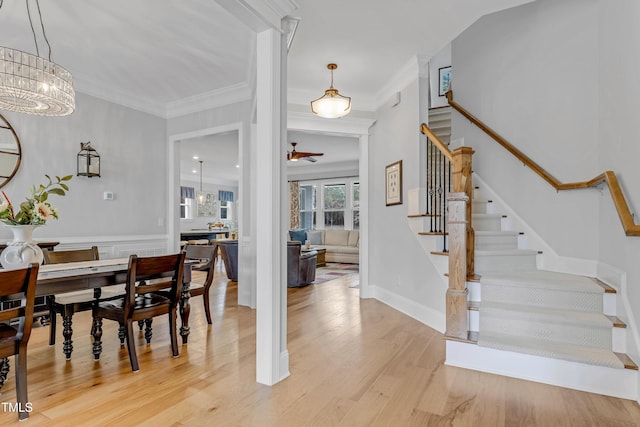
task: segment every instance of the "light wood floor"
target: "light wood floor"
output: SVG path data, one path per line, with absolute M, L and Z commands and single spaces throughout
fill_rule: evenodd
M 40 426 L 234 426 L 640 426 L 640 407 L 636 402 L 628 401 L 471 371 L 444 365 L 444 341 L 441 334 L 375 300 L 358 300 L 358 289 L 349 288 L 349 280 L 341 279 L 316 286 L 289 290 L 289 344 L 291 377 L 272 387 L 255 383 L 255 311 L 236 305 L 237 289 L 219 274 L 213 297 L 214 326 L 207 327 L 200 297 L 192 299 L 192 329 L 189 344 L 182 347 L 179 359 L 171 357 L 165 318 L 154 320 L 154 337 L 149 347 L 140 336 L 138 348 L 141 371 L 132 374 L 125 348 L 120 348 L 115 323 L 105 321 L 102 358 L 97 364 L 93 362 L 89 335 L 90 313 L 74 315 L 74 352 L 71 361 L 65 361 L 60 342 L 50 348 L 47 342 L 48 326 L 35 329 L 29 345 L 29 397 L 34 407 L 29 420 L 21 425 Z M 15 402 L 14 377 L 10 375 L 0 397 L 1 402 Z M 0 406 L 0 425 L 18 425 L 16 414 L 2 412 Z

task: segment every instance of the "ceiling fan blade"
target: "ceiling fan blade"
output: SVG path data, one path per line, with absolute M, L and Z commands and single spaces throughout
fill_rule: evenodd
M 303 159 L 307 161 L 315 163 L 316 161 L 317 163 L 317 159 L 313 158 L 315 157 L 308 156 L 303 158 Z
M 321 153 L 303 152 L 297 152 L 297 151 L 293 153 L 293 157 L 300 158 L 316 156 L 321 156 L 325 153 Z

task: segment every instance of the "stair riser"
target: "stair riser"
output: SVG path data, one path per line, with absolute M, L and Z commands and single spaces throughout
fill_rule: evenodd
M 476 254 L 475 261 L 475 270 L 480 273 L 490 271 L 511 271 L 536 270 L 536 254 L 514 255 L 497 255 L 485 256 Z
M 475 201 L 475 199 L 472 203 L 472 212 L 478 214 L 485 214 L 487 213 L 488 203 L 485 201 Z
M 474 214 L 472 220 L 474 230 L 479 231 L 501 231 L 501 217 L 497 216 L 493 216 L 477 215 Z
M 495 235 L 476 235 L 475 242 L 475 250 L 492 250 L 513 249 L 517 249 L 518 243 L 517 235 L 512 235 L 508 234 L 502 235 L 497 234 Z
M 541 339 L 554 342 L 571 344 L 606 349 L 611 349 L 612 345 L 612 327 L 595 327 L 587 325 L 569 324 L 561 324 L 544 321 L 543 319 L 533 320 L 529 321 L 512 317 L 505 317 L 498 315 L 490 315 L 481 311 L 479 322 L 480 332 L 481 334 L 483 329 L 524 338 Z
M 572 310 L 599 313 L 603 313 L 603 301 L 602 294 L 592 294 L 582 293 L 578 294 L 570 291 L 541 289 L 491 285 L 483 285 L 482 292 L 482 296 L 483 300 L 497 302 L 507 304 L 513 304 L 528 305 L 536 307 L 546 307 L 564 310 Z

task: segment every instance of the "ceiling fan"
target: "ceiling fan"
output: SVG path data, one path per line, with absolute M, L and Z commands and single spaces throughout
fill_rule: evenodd
M 311 162 L 315 162 L 318 160 L 313 157 L 319 156 L 323 156 L 325 154 L 323 153 L 299 152 L 295 148 L 297 144 L 296 142 L 291 142 L 292 147 L 293 147 L 291 152 L 287 152 L 287 160 L 294 161 L 298 161 L 299 159 L 303 159 Z

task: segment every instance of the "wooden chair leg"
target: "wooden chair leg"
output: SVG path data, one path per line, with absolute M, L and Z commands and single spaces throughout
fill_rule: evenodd
M 55 312 L 50 307 L 49 312 L 50 322 L 49 329 L 50 327 L 49 338 L 49 345 L 51 346 L 55 345 L 56 327 L 56 320 L 57 316 Z
M 127 347 L 130 360 L 131 367 L 133 372 L 139 371 L 138 361 L 135 346 L 135 341 L 133 333 L 133 323 L 131 320 L 127 320 L 126 323 Z
M 175 308 L 169 311 L 169 322 L 170 322 L 169 326 L 170 330 L 171 344 L 173 355 L 173 357 L 178 357 L 179 353 L 177 337 L 177 312 Z
M 207 321 L 207 322 L 210 326 L 212 323 L 209 301 L 209 296 L 208 292 L 205 291 L 204 295 L 203 293 L 203 298 L 205 313 Z
M 140 331 L 143 331 L 144 325 L 144 320 L 139 320 L 138 322 L 138 326 Z
M 26 343 L 23 349 L 22 347 L 15 356 L 16 382 L 16 390 L 17 402 L 19 405 L 19 420 L 26 420 L 29 416 L 29 412 L 27 406 L 28 401 L 27 390 L 27 364 Z

